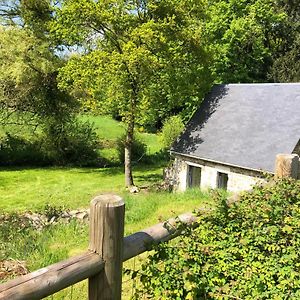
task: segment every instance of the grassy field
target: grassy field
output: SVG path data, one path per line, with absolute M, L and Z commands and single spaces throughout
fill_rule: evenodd
M 47 204 L 56 207 L 61 207 L 65 209 L 88 208 L 91 200 L 96 195 L 109 192 L 119 194 L 124 198 L 126 207 L 125 220 L 125 234 L 127 235 L 157 223 L 162 219 L 166 219 L 204 205 L 213 205 L 208 194 L 204 194 L 197 190 L 191 190 L 183 194 L 155 191 L 154 187 L 162 178 L 163 162 L 152 165 L 135 164 L 133 170 L 135 182 L 142 190 L 136 194 L 130 194 L 124 188 L 124 182 L 123 167 L 97 168 L 72 168 L 62 167 L 40 168 L 0 168 L 0 213 L 18 213 L 26 211 L 42 211 Z M 88 245 L 88 224 L 73 221 L 67 224 L 57 224 L 46 228 L 39 232 L 29 229 L 22 229 L 11 227 L 0 224 L 0 246 L 0 261 L 9 258 L 24 261 L 30 271 L 37 269 L 78 254 L 86 250 Z M 107 117 L 81 116 L 82 120 L 93 122 L 101 142 L 106 146 L 101 150 L 107 159 L 114 160 L 117 154 L 115 148 L 116 141 L 124 134 L 124 125 Z M 86 299 L 86 282 L 82 282 L 51 297 L 48 299 Z M 154 134 L 140 133 L 139 137 L 148 145 L 148 155 L 153 155 L 161 150 L 158 136 Z M 135 283 L 125 277 L 123 299 L 129 299 Z M 138 268 L 143 255 L 126 263 L 125 268 Z
M 204 205 L 212 205 L 209 195 L 202 193 L 198 190 L 191 190 L 186 193 L 180 193 L 158 192 L 143 188 L 139 194 L 129 194 L 123 187 L 123 177 L 122 168 L 97 169 L 63 168 L 45 169 L 4 169 L 0 170 L 1 196 L 1 210 L 8 212 L 18 212 L 28 210 L 40 210 L 47 204 L 69 208 L 88 207 L 93 196 L 105 192 L 113 192 L 119 194 L 124 198 L 126 207 L 125 220 L 125 235 L 130 234 L 166 219 Z M 10 258 L 26 262 L 27 268 L 32 271 L 83 252 L 88 248 L 88 225 L 73 221 L 69 224 L 59 224 L 46 228 L 41 232 L 31 231 L 23 233 L 17 228 L 15 233 L 2 243 L 6 253 L 0 260 Z M 140 166 L 135 168 L 134 174 L 137 184 L 144 187 L 149 186 L 161 179 L 162 168 L 155 166 Z M 87 290 L 86 282 L 82 282 L 55 295 L 48 299 L 85 299 Z M 123 299 L 129 299 L 135 283 L 124 275 L 123 294 Z M 127 262 L 123 267 L 137 269 L 145 255 L 141 255 Z
M 59 206 L 64 206 L 67 208 L 77 208 L 88 207 L 92 197 L 100 193 L 111 192 L 120 193 L 124 193 L 124 176 L 122 167 L 104 168 L 53 168 L 24 168 L 20 169 L 8 168 L 0 168 L 0 210 L 9 211 L 20 211 L 41 209 L 47 204 Z M 134 169 L 134 176 L 137 185 L 148 185 L 162 178 L 162 167 L 158 166 L 136 166 Z
M 146 189 L 137 194 L 130 194 L 123 189 L 123 177 L 120 169 L 115 170 L 108 175 L 104 172 L 86 172 L 86 169 L 55 169 L 47 170 L 31 169 L 27 170 L 1 170 L 1 179 L 6 178 L 5 188 L 2 187 L 1 193 L 6 194 L 6 201 L 1 203 L 3 209 L 10 212 L 30 209 L 34 210 L 42 208 L 47 203 L 54 205 L 63 205 L 70 208 L 87 207 L 93 195 L 106 191 L 118 193 L 124 198 L 126 207 L 125 220 L 125 235 L 130 234 L 166 219 L 204 205 L 213 205 L 208 194 L 204 194 L 197 190 L 191 190 L 184 194 L 178 194 L 166 192 L 157 192 Z M 9 240 L 4 241 L 7 255 L 0 259 L 11 258 L 26 262 L 28 269 L 32 271 L 83 252 L 88 248 L 88 225 L 73 221 L 69 224 L 59 224 L 46 228 L 41 232 L 31 232 L 19 233 Z M 87 287 L 85 281 L 63 291 L 48 299 L 81 299 L 86 298 Z M 138 184 L 149 185 L 161 177 L 161 168 L 152 168 L 146 170 L 141 167 L 135 173 Z M 123 299 L 129 299 L 135 283 L 125 276 L 123 286 L 124 290 Z M 137 269 L 145 255 L 142 255 L 127 262 L 123 267 Z M 11 187 L 20 192 L 15 194 L 8 193 Z M 18 185 L 23 188 L 18 190 Z
M 102 141 L 107 141 L 112 144 L 117 141 L 118 138 L 125 134 L 125 126 L 123 123 L 116 121 L 111 118 L 107 116 L 80 115 L 79 119 L 83 121 L 87 121 L 94 125 L 96 130 L 97 134 Z M 137 137 L 141 139 L 148 147 L 148 154 L 153 154 L 161 150 L 161 145 L 159 137 L 157 134 L 148 133 L 144 132 L 137 132 Z

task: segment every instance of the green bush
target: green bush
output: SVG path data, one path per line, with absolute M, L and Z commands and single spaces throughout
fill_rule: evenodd
M 132 160 L 133 162 L 142 161 L 145 159 L 146 159 L 147 150 L 147 146 L 140 138 L 135 135 L 132 147 Z M 119 160 L 120 162 L 124 163 L 125 149 L 125 135 L 122 136 L 122 137 L 117 140 L 117 148 Z
M 81 122 L 73 120 L 64 124 L 60 123 L 54 124 L 50 124 L 45 130 L 45 136 L 42 150 L 51 161 L 52 162 L 59 165 L 74 164 L 82 166 L 89 166 L 97 163 L 98 155 L 97 150 L 99 147 L 98 137 L 94 130 L 93 126 L 86 122 Z
M 49 123 L 44 129 L 43 133 L 30 138 L 26 138 L 22 136 L 14 135 L 7 133 L 0 138 L 0 165 L 32 165 L 36 166 L 53 165 L 71 165 L 87 166 L 97 164 L 99 159 L 97 151 L 99 147 L 98 138 L 92 126 L 87 122 L 80 122 L 72 120 L 65 123 Z
M 164 149 L 169 149 L 178 137 L 183 130 L 184 129 L 184 125 L 182 120 L 180 116 L 172 116 L 165 121 L 162 128 L 161 137 L 161 141 Z
M 253 191 L 242 195 L 240 202 L 229 207 L 224 199 L 219 200 L 220 206 L 215 212 L 207 216 L 199 217 L 199 227 L 193 230 L 183 227 L 183 235 L 171 242 L 162 244 L 156 247 L 156 252 L 149 257 L 139 273 L 143 288 L 136 291 L 135 298 L 140 300 L 143 295 L 156 299 L 300 299 L 300 181 L 285 179 L 264 187 L 258 186 L 254 187 Z
M 49 159 L 41 149 L 40 142 L 36 139 L 29 140 L 24 137 L 16 135 L 12 135 L 7 133 L 0 138 L 0 165 L 4 166 L 15 165 L 46 165 L 50 163 Z

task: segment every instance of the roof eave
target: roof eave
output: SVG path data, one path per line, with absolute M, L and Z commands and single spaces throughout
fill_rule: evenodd
M 170 154 L 176 154 L 182 156 L 193 158 L 215 163 L 225 165 L 234 167 L 238 168 L 252 171 L 262 173 L 266 173 L 273 174 L 275 173 L 267 170 L 266 170 L 251 168 L 243 166 L 241 166 L 233 164 L 223 162 L 214 160 L 201 157 L 187 154 L 177 152 L 173 150 L 170 150 Z

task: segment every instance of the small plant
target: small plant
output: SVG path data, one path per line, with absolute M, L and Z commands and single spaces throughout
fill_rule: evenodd
M 183 130 L 184 129 L 184 125 L 182 120 L 180 116 L 172 116 L 165 121 L 162 128 L 161 137 L 161 141 L 164 149 L 169 149 L 178 137 Z
M 32 252 L 36 247 L 36 241 L 39 235 L 39 233 L 33 228 L 31 220 L 22 215 L 18 215 L 17 213 L 0 213 L 0 257 L 6 258 L 11 257 L 18 259 L 24 259 L 28 253 Z M 30 241 L 30 243 L 27 242 Z
M 49 221 L 54 217 L 55 219 L 60 218 L 64 211 L 64 207 L 62 206 L 55 206 L 48 204 L 46 204 L 44 208 L 41 212 L 42 212 L 42 214 L 46 216 L 48 221 Z

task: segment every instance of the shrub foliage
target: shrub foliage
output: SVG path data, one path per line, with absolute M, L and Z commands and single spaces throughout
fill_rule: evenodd
M 139 275 L 142 283 L 142 288 L 136 291 L 135 297 L 140 300 L 142 296 L 158 299 L 300 299 L 300 291 L 300 181 L 285 179 L 264 187 L 256 185 L 252 192 L 243 194 L 240 202 L 229 207 L 224 199 L 220 199 L 220 205 L 214 213 L 200 217 L 199 226 L 195 230 L 184 228 L 183 235 L 174 241 L 157 246 L 154 254 L 149 257 L 147 263 L 143 265 Z
M 21 165 L 32 165 L 36 166 L 55 165 L 77 165 L 82 166 L 97 165 L 99 161 L 99 157 L 97 151 L 99 147 L 98 137 L 93 128 L 89 123 L 80 122 L 75 119 L 64 123 L 59 122 L 45 126 L 43 133 L 27 137 L 17 134 L 6 133 L 0 137 L 0 166 Z
M 164 149 L 169 149 L 178 137 L 183 130 L 184 129 L 184 125 L 182 120 L 180 116 L 173 116 L 169 118 L 164 122 L 161 134 L 161 139 Z

